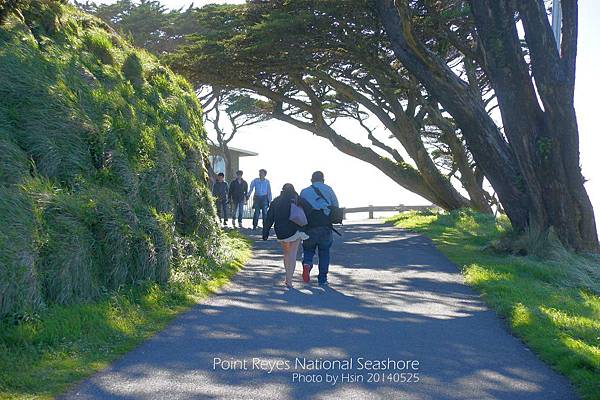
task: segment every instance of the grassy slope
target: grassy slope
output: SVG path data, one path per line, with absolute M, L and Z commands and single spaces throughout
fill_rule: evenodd
M 205 167 L 208 155 L 199 102 L 189 83 L 158 63 L 155 57 L 133 47 L 99 20 L 53 0 L 40 0 L 23 7 L 21 16 L 13 15 L 0 27 L 0 186 L 0 295 L 0 316 L 13 315 L 24 317 L 37 313 L 54 304 L 70 304 L 97 299 L 104 292 L 142 281 L 167 282 L 189 255 L 201 253 L 210 256 L 216 242 L 215 210 L 208 188 Z
M 107 366 L 109 362 L 133 348 L 145 339 L 164 328 L 175 315 L 186 310 L 227 282 L 243 265 L 250 255 L 250 245 L 248 241 L 236 236 L 224 236 L 224 248 L 228 252 L 220 257 L 219 261 L 212 264 L 207 272 L 209 277 L 198 283 L 164 285 L 152 284 L 125 289 L 107 296 L 95 303 L 70 306 L 53 306 L 38 320 L 15 325 L 5 323 L 0 326 L 0 399 L 48 399 L 60 393 L 81 379 Z
M 597 279 L 600 272 L 599 260 L 579 257 L 560 250 L 548 250 L 551 260 L 529 256 L 523 257 L 498 254 L 485 249 L 486 244 L 499 239 L 505 232 L 507 224 L 497 223 L 492 218 L 464 211 L 447 215 L 423 215 L 416 213 L 402 214 L 389 219 L 398 226 L 417 231 L 431 238 L 439 249 L 455 263 L 461 267 L 467 282 L 481 292 L 486 302 L 505 318 L 515 334 L 521 338 L 544 360 L 571 379 L 584 399 L 591 400 L 600 400 L 600 295 L 600 283 Z
M 249 256 L 249 244 L 240 237 L 222 236 L 215 222 L 215 210 L 205 178 L 206 140 L 199 103 L 189 83 L 158 63 L 155 57 L 130 45 L 99 20 L 53 0 L 37 0 L 22 6 L 21 12 L 10 16 L 0 27 L 0 241 L 0 398 L 49 398 L 97 370 L 165 326 L 170 319 L 227 281 Z

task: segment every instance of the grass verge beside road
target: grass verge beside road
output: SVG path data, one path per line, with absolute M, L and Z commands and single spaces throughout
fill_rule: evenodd
M 106 367 L 113 360 L 137 346 L 143 341 L 162 329 L 178 314 L 190 308 L 228 282 L 233 275 L 241 269 L 252 253 L 250 242 L 236 234 L 224 235 L 223 253 L 219 261 L 210 263 L 203 270 L 204 278 L 196 282 L 180 282 L 162 286 L 157 284 L 141 285 L 123 289 L 115 293 L 107 294 L 100 302 L 67 306 L 52 306 L 39 316 L 33 316 L 29 321 L 0 321 L 0 399 L 49 399 L 61 393 L 78 381 Z
M 429 215 L 412 212 L 398 215 L 387 220 L 398 226 L 418 232 L 432 239 L 438 248 L 462 269 L 466 282 L 481 292 L 485 301 L 505 319 L 514 333 L 523 340 L 545 361 L 572 381 L 584 400 L 600 400 L 600 262 L 596 256 L 585 257 L 568 252 L 555 243 L 548 242 L 544 245 L 537 243 L 531 238 L 530 246 L 538 246 L 535 253 L 543 256 L 519 256 L 495 252 L 490 245 L 498 242 L 509 233 L 509 224 L 491 217 L 465 210 L 448 214 Z

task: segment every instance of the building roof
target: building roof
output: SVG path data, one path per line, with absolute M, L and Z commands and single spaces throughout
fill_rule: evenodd
M 240 153 L 240 157 L 251 156 L 258 156 L 258 153 L 252 151 L 240 149 L 239 148 L 229 147 L 230 151 Z
M 233 147 L 229 147 L 230 152 L 238 153 L 239 157 L 258 156 L 258 153 L 256 152 L 251 151 L 237 148 Z M 219 148 L 215 146 L 211 145 L 211 149 L 218 150 L 219 150 Z

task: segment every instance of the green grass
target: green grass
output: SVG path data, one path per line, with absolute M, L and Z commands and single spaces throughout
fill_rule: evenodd
M 42 0 L 21 3 L 20 13 L 12 13 L 0 27 L 0 189 L 0 318 L 8 315 L 18 319 L 56 305 L 67 305 L 99 299 L 102 294 L 143 280 L 165 284 L 174 272 L 171 266 L 179 268 L 195 258 L 209 257 L 218 247 L 216 217 L 205 166 L 208 152 L 200 104 L 189 83 L 159 63 L 157 58 L 133 46 L 98 19 L 84 13 L 62 1 Z
M 84 37 L 84 41 L 85 45 L 89 51 L 93 54 L 104 64 L 112 65 L 115 61 L 111 51 L 112 51 L 112 43 L 109 38 L 105 35 L 94 32 L 87 32 Z
M 104 368 L 114 359 L 137 346 L 145 339 L 164 328 L 175 316 L 224 285 L 241 268 L 250 255 L 250 243 L 237 235 L 230 234 L 223 237 L 224 245 L 216 261 L 204 262 L 203 276 L 192 280 L 188 279 L 165 285 L 150 283 L 129 287 L 114 293 L 106 294 L 99 302 L 66 306 L 54 305 L 39 316 L 32 316 L 29 321 L 21 321 L 17 324 L 13 321 L 5 320 L 0 325 L 0 399 L 49 399 L 61 393 L 78 381 Z
M 600 400 L 600 262 L 598 257 L 572 254 L 550 240 L 536 252 L 545 256 L 518 256 L 495 251 L 493 245 L 511 234 L 508 222 L 503 219 L 497 221 L 492 217 L 464 210 L 442 215 L 404 213 L 390 219 L 396 226 L 413 230 L 431 238 L 439 249 L 461 268 L 467 283 L 481 292 L 485 301 L 501 315 L 515 334 L 523 340 L 545 361 L 572 381 L 582 397 L 587 400 Z
M 176 315 L 226 282 L 248 257 L 249 245 L 241 238 L 223 234 L 218 227 L 206 169 L 208 151 L 200 104 L 190 83 L 159 63 L 157 58 L 133 46 L 98 19 L 80 11 L 63 0 L 20 1 L 19 12 L 8 13 L 0 25 L 0 241 L 0 398 L 51 398 L 81 378 L 90 375 L 165 326 Z

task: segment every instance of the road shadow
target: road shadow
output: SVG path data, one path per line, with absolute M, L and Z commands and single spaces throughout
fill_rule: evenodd
M 353 224 L 344 228 L 332 251 L 331 286 L 327 289 L 300 284 L 299 271 L 296 289 L 288 290 L 278 284 L 284 275 L 278 243 L 255 241 L 255 258 L 222 292 L 180 317 L 165 330 L 103 372 L 90 379 L 68 394 L 66 398 L 146 399 L 150 398 L 253 399 L 550 399 L 564 400 L 577 398 L 566 380 L 553 372 L 526 349 L 521 342 L 507 333 L 499 319 L 483 305 L 478 296 L 465 285 L 456 267 L 434 248 L 429 240 L 415 234 L 380 224 Z M 418 360 L 418 369 L 383 371 L 419 374 L 419 382 L 394 382 L 395 375 L 388 381 L 368 381 L 369 371 L 356 369 L 359 356 L 369 360 Z M 315 360 L 352 359 L 356 362 L 352 371 L 331 370 L 302 371 L 294 363 L 305 358 Z M 299 382 L 293 373 L 322 376 L 346 373 L 364 376 L 361 382 Z M 253 367 L 254 358 L 269 362 L 289 362 L 291 368 L 271 371 Z M 224 359 L 232 364 L 246 360 L 246 368 L 223 368 Z

